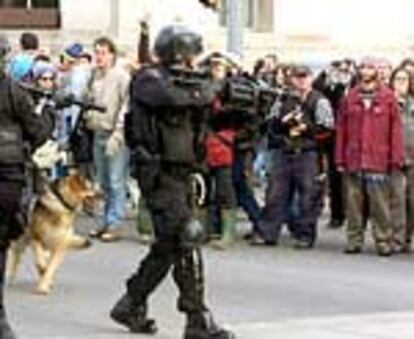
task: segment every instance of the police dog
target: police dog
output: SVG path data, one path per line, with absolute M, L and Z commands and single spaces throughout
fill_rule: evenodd
M 92 244 L 88 239 L 75 234 L 74 229 L 75 219 L 83 205 L 93 206 L 102 199 L 101 194 L 96 190 L 88 179 L 79 173 L 75 172 L 50 184 L 45 185 L 44 191 L 37 198 L 29 215 L 29 224 L 25 234 L 11 246 L 8 268 L 8 275 L 11 280 L 15 279 L 22 255 L 26 247 L 30 245 L 33 251 L 36 267 L 40 277 L 37 285 L 36 292 L 43 295 L 49 294 L 54 281 L 56 271 L 62 263 L 68 249 L 83 249 L 88 247 Z

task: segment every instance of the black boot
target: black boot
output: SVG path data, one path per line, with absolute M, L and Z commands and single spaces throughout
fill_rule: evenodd
M 132 333 L 147 334 L 155 334 L 157 331 L 156 322 L 152 319 L 147 319 L 147 308 L 145 304 L 139 305 L 135 305 L 131 297 L 125 294 L 116 304 L 111 311 L 110 315 L 113 320 L 118 323 L 122 325 L 127 327 Z
M 215 322 L 210 312 L 203 312 L 191 313 L 188 315 L 187 322 L 185 330 L 184 339 L 236 339 L 235 335 L 231 332 L 224 329 L 218 326 Z
M 16 337 L 9 324 L 7 320 L 6 314 L 5 314 L 4 310 L 0 310 L 0 338 L 3 339 L 16 339 Z

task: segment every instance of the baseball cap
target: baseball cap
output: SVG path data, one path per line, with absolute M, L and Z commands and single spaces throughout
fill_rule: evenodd
M 63 55 L 64 56 L 71 61 L 76 61 L 74 60 L 81 58 L 84 53 L 84 48 L 82 44 L 78 43 L 73 43 L 64 50 Z

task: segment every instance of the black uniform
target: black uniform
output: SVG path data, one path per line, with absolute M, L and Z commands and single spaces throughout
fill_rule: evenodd
M 174 84 L 168 66 L 144 68 L 135 75 L 131 87 L 130 113 L 126 118 L 126 141 L 131 150 L 136 176 L 153 221 L 155 237 L 155 242 L 135 273 L 127 280 L 127 292 L 115 306 L 111 313 L 112 318 L 137 333 L 154 333 L 156 330 L 155 321 L 146 318 L 146 303 L 149 296 L 172 269 L 173 278 L 179 290 L 178 310 L 187 314 L 187 323 L 184 339 L 231 339 L 233 335 L 217 326 L 214 322 L 204 302 L 204 285 L 203 264 L 200 247 L 203 236 L 203 227 L 194 217 L 191 206 L 192 196 L 190 188 L 190 176 L 201 162 L 203 158 L 204 130 L 204 119 L 201 108 L 210 100 L 201 92 L 195 94 Z M 198 37 L 192 33 L 173 26 L 162 31 L 156 45 L 164 47 L 158 55 L 165 65 L 186 53 L 194 56 L 193 44 Z M 185 50 L 175 54 L 174 48 L 179 46 Z
M 156 240 L 149 255 L 143 262 L 137 273 L 128 280 L 128 293 L 136 299 L 138 303 L 143 303 L 172 267 L 174 278 L 180 290 L 179 310 L 186 312 L 205 310 L 203 295 L 202 264 L 197 239 L 186 238 L 186 232 L 201 231 L 201 226 L 193 217 L 190 204 L 189 177 L 197 163 L 197 154 L 202 148 L 200 132 L 202 128 L 201 112 L 190 107 L 195 101 L 184 92 L 168 85 L 168 75 L 167 70 L 148 68 L 138 73 L 132 84 L 132 109 L 128 121 L 127 142 L 133 153 L 136 166 L 136 175 L 144 198 L 152 215 Z M 194 274 L 187 272 L 188 267 L 192 267 Z M 189 225 L 196 228 L 192 230 L 185 229 Z
M 20 204 L 24 185 L 25 173 L 25 155 L 24 144 L 27 143 L 32 150 L 44 143 L 52 133 L 54 125 L 54 119 L 49 113 L 39 116 L 34 113 L 34 108 L 29 95 L 3 73 L 0 71 L 0 292 L 0 338 L 14 338 L 6 322 L 3 301 L 3 287 L 7 248 L 11 240 L 15 239 L 22 234 L 24 220 Z

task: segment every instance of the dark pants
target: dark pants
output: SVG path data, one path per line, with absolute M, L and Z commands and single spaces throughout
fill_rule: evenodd
M 22 221 L 19 215 L 20 209 L 20 204 L 22 193 L 22 184 L 19 182 L 10 182 L 0 181 L 0 314 L 3 314 L 4 310 L 4 281 L 6 266 L 7 249 L 10 241 L 16 238 L 22 234 L 23 228 Z
M 343 175 L 337 171 L 335 161 L 335 140 L 333 139 L 327 146 L 328 169 L 329 181 L 329 198 L 331 214 L 331 220 L 340 222 L 340 223 L 344 222 L 345 218 L 344 194 L 343 183 Z
M 7 252 L 7 248 L 0 248 L 0 314 L 4 314 L 4 295 L 5 277 L 6 266 Z
M 286 214 L 295 192 L 297 192 L 299 214 L 295 224 L 294 236 L 299 239 L 313 244 L 316 239 L 316 225 L 319 214 L 318 201 L 318 194 L 319 194 L 317 178 L 318 172 L 318 157 L 317 152 L 310 151 L 298 154 L 289 154 L 279 150 L 273 150 L 271 154 L 273 165 L 272 164 L 268 187 L 266 193 L 265 202 L 262 218 L 259 224 L 260 233 L 264 239 L 269 242 L 274 242 L 278 240 L 282 225 L 286 220 Z
M 253 226 L 254 231 L 258 231 L 258 223 L 261 217 L 261 209 L 256 199 L 252 188 L 248 182 L 245 171 L 246 171 L 246 160 L 247 152 L 236 152 L 235 157 L 235 161 L 233 167 L 233 179 L 238 205 L 243 208 Z
M 377 174 L 382 179 L 375 178 L 375 174 L 371 173 L 365 173 L 358 175 L 346 173 L 347 211 L 347 217 L 348 221 L 347 228 L 347 233 L 348 247 L 353 248 L 361 248 L 364 243 L 364 236 L 366 228 L 365 222 L 367 210 L 367 203 L 369 208 L 369 217 L 373 225 L 372 230 L 378 251 L 389 251 L 392 247 L 392 232 L 390 212 L 390 203 L 389 199 L 390 191 L 390 184 L 389 177 L 384 174 Z
M 232 167 L 221 167 L 219 168 L 212 168 L 209 173 L 210 185 L 208 212 L 208 231 L 209 235 L 222 235 L 222 210 L 236 210 L 236 199 L 232 176 Z
M 144 304 L 149 296 L 153 292 L 172 269 L 173 278 L 179 290 L 178 310 L 187 313 L 204 311 L 204 282 L 202 258 L 199 244 L 187 243 L 182 236 L 184 227 L 192 217 L 192 213 L 189 201 L 189 194 L 188 172 L 177 169 L 174 173 L 163 171 L 155 176 L 153 170 L 141 166 L 138 171 L 138 179 L 142 193 L 152 217 L 156 241 L 151 247 L 149 253 L 141 263 L 136 273 L 127 280 L 127 292 L 137 304 Z

